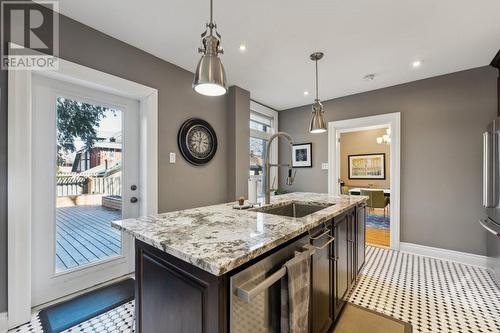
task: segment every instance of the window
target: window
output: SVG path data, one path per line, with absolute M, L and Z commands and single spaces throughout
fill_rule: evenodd
M 266 151 L 268 142 L 272 134 L 276 133 L 278 120 L 277 112 L 252 101 L 250 108 L 251 109 L 249 126 L 250 130 L 249 150 L 250 154 L 249 179 L 257 179 L 258 183 L 258 189 L 257 194 L 259 198 L 264 197 L 264 187 L 263 176 L 265 171 L 264 166 L 267 151 Z M 274 142 L 271 148 L 270 160 L 275 163 L 277 159 L 277 153 L 278 146 L 276 142 Z M 276 170 L 271 170 L 270 181 L 272 187 L 277 188 L 278 183 Z

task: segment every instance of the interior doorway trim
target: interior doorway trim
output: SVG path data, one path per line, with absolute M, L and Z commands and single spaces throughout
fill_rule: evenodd
M 391 170 L 390 185 L 391 189 L 390 232 L 390 247 L 395 250 L 399 250 L 400 242 L 400 177 L 401 117 L 400 112 L 391 113 L 373 116 L 328 122 L 328 160 L 329 164 L 328 179 L 328 193 L 337 195 L 340 194 L 339 186 L 340 172 L 340 149 L 339 138 L 341 133 L 380 128 L 387 127 L 391 128 L 391 142 L 390 149 L 391 155 L 390 166 Z
M 158 212 L 158 159 L 157 155 L 158 117 L 158 91 L 153 88 L 58 58 L 58 69 L 33 71 L 27 70 L 9 70 L 8 75 L 8 235 L 8 327 L 12 328 L 29 321 L 31 317 L 31 228 L 32 219 L 31 212 L 32 193 L 31 189 L 32 141 L 31 131 L 32 109 L 32 78 L 34 74 L 79 85 L 139 101 L 140 107 L 140 181 L 142 185 L 140 215 L 154 214 Z

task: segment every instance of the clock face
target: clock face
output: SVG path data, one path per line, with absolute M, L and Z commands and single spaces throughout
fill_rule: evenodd
M 209 154 L 213 145 L 211 135 L 208 130 L 204 126 L 197 125 L 190 128 L 187 134 L 186 138 L 187 142 L 187 146 L 191 154 L 197 158 L 202 159 L 206 158 Z
M 184 158 L 190 163 L 199 166 L 208 163 L 215 155 L 217 148 L 217 138 L 215 132 L 209 123 L 201 119 L 193 118 L 186 121 L 181 127 L 178 134 L 178 142 L 179 148 Z

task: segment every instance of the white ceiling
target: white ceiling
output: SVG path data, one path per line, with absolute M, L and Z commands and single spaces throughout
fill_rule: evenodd
M 311 103 L 314 95 L 314 65 L 308 55 L 318 49 L 326 54 L 320 62 L 320 99 L 325 100 L 489 64 L 500 47 L 500 0 L 420 0 L 416 1 L 384 0 L 214 0 L 214 16 L 219 28 L 225 53 L 222 57 L 230 85 L 237 85 L 250 91 L 253 99 L 279 110 Z M 208 18 L 208 0 L 60 0 L 60 11 L 70 17 L 190 71 L 194 71 L 198 60 L 199 37 Z M 411 67 L 411 61 L 422 59 L 422 66 L 416 70 Z M 370 73 L 376 74 L 375 80 L 367 82 L 362 77 Z M 247 44 L 247 51 L 241 54 L 238 47 L 242 41 Z M 312 93 L 308 96 L 303 95 L 304 89 Z

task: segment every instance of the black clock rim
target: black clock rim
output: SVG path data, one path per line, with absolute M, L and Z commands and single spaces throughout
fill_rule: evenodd
M 198 118 L 190 118 L 184 122 L 179 130 L 177 140 L 179 149 L 183 157 L 191 164 L 196 166 L 200 166 L 206 164 L 212 160 L 217 150 L 218 143 L 216 134 L 213 128 L 209 123 L 202 119 Z M 208 131 L 212 138 L 213 146 L 208 156 L 202 159 L 197 158 L 190 153 L 185 139 L 188 132 L 193 126 L 201 126 L 205 127 Z

